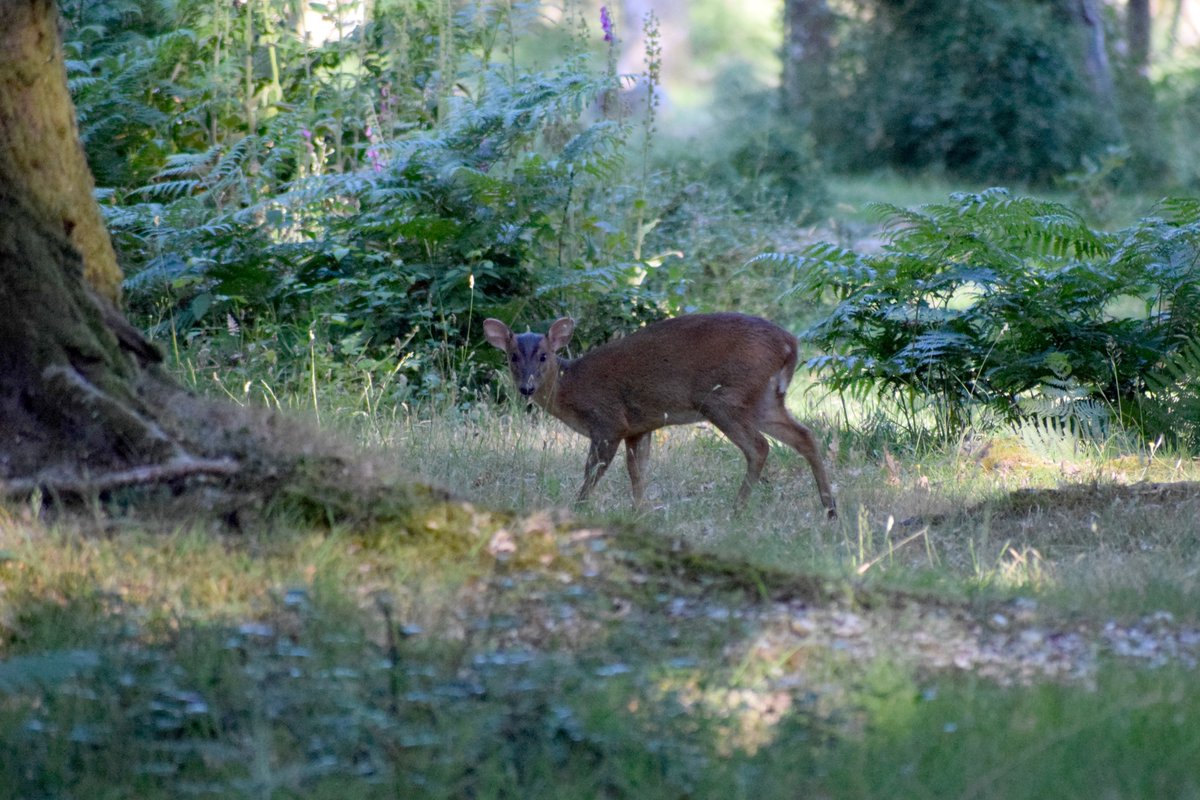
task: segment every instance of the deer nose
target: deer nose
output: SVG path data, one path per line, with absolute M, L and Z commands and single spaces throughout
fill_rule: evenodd
M 534 387 L 528 386 L 520 386 L 519 389 L 520 393 L 527 398 L 532 396 L 535 390 Z

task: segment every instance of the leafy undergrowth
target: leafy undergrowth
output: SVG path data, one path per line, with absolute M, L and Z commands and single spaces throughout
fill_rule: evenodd
M 1116 796 L 1191 796 L 1200 790 L 1200 686 L 1194 676 L 1200 631 L 1164 613 L 1118 623 L 1044 608 L 1030 597 L 969 604 L 861 578 L 818 576 L 714 556 L 636 524 L 592 525 L 563 513 L 499 514 L 458 502 L 430 506 L 401 525 L 384 521 L 321 532 L 278 523 L 254 533 L 150 532 L 63 524 L 51 528 L 14 506 L 1 523 L 0 783 L 18 798 L 69 797 L 729 797 L 1082 796 L 1100 782 Z

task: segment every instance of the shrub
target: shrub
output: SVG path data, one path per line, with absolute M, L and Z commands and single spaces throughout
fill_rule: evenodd
M 1200 335 L 1200 202 L 1185 200 L 1164 202 L 1161 213 L 1115 233 L 1094 232 L 1068 207 L 993 189 L 981 194 L 952 194 L 949 203 L 927 206 L 915 211 L 884 205 L 890 242 L 881 254 L 863 255 L 824 244 L 811 247 L 798 256 L 769 254 L 759 258 L 786 263 L 804 276 L 794 289 L 815 299 L 833 294 L 838 304 L 806 332 L 806 339 L 829 352 L 808 362 L 834 390 L 899 400 L 911 426 L 918 427 L 921 408 L 932 401 L 940 434 L 954 436 L 978 409 L 985 408 L 1012 422 L 1035 413 L 1069 413 L 1073 403 L 1097 403 L 1114 419 L 1139 426 L 1147 437 L 1169 432 L 1159 415 L 1155 423 L 1144 412 L 1145 404 L 1163 401 L 1163 388 L 1179 375 L 1178 353 Z
M 813 138 L 804 125 L 782 113 L 778 88 L 764 85 L 755 78 L 748 64 L 739 63 L 725 69 L 716 78 L 712 107 L 712 121 L 701 142 L 694 138 L 671 154 L 671 167 L 681 178 L 681 183 L 699 182 L 707 192 L 723 193 L 742 211 L 759 215 L 773 212 L 793 222 L 810 221 L 829 201 L 824 174 L 815 152 Z
M 473 15 L 450 15 L 448 6 L 376 3 L 371 19 L 323 45 L 313 47 L 286 24 L 292 4 L 277 0 L 245 7 L 185 1 L 159 10 L 178 29 L 158 34 L 151 0 L 115 16 L 80 5 L 72 48 L 80 57 L 72 66 L 84 132 L 94 163 L 134 164 L 137 168 L 97 170 L 112 186 L 100 193 L 127 274 L 126 295 L 131 312 L 169 334 L 231 347 L 246 340 L 307 341 L 309 335 L 329 336 L 334 350 L 372 363 L 399 355 L 417 386 L 429 385 L 432 371 L 461 369 L 487 313 L 534 322 L 569 311 L 583 317 L 582 345 L 657 316 L 671 278 L 648 277 L 656 261 L 640 256 L 642 238 L 656 217 L 656 177 L 643 170 L 641 185 L 624 185 L 631 125 L 595 115 L 595 100 L 613 89 L 615 74 L 593 70 L 585 58 L 567 58 L 555 69 L 527 73 L 516 65 L 516 28 L 537 9 L 496 5 Z M 104 138 L 120 138 L 119 158 L 109 159 Z M 494 62 L 504 41 L 510 57 Z M 110 38 L 125 43 L 122 51 L 106 46 Z M 298 349 L 311 362 L 310 345 Z
M 869 22 L 852 22 L 839 47 L 830 91 L 816 99 L 811 117 L 822 157 L 837 169 L 870 169 L 885 166 L 939 170 L 971 180 L 1045 182 L 1078 166 L 1080 154 L 1100 151 L 1105 143 L 1099 132 L 1104 130 L 1077 64 L 1083 49 L 1079 26 L 1054 4 L 1038 2 L 998 3 L 991 0 L 879 0 Z

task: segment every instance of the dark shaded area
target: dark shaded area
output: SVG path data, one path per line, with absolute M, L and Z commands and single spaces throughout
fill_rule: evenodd
M 260 511 L 285 507 L 320 521 L 404 517 L 414 505 L 448 497 L 427 487 L 411 487 L 394 467 L 330 441 L 299 423 L 264 412 L 196 398 L 176 385 L 159 366 L 159 352 L 84 283 L 81 260 L 63 234 L 39 219 L 21 198 L 0 187 L 0 429 L 0 495 L 27 495 L 37 492 L 55 502 L 100 499 L 125 512 L 136 506 L 142 514 L 181 513 L 214 517 L 235 528 Z
M 939 171 L 974 181 L 1046 183 L 1079 167 L 1081 155 L 1096 154 L 1120 138 L 1113 105 L 1112 75 L 1106 63 L 1096 67 L 1089 59 L 1096 53 L 1104 55 L 1103 37 L 1095 47 L 1087 38 L 1091 32 L 1073 7 L 1051 2 L 992 3 L 981 0 L 878 0 L 864 19 L 843 18 L 831 37 L 826 13 L 819 2 L 789 2 L 789 56 L 801 58 L 784 76 L 806 75 L 810 83 L 801 90 L 786 86 L 791 112 L 810 123 L 819 157 L 833 169 L 857 171 L 889 167 Z M 801 23 L 808 25 L 806 46 L 794 29 Z M 818 43 L 832 39 L 834 48 L 822 48 Z M 829 52 L 827 65 L 818 63 Z

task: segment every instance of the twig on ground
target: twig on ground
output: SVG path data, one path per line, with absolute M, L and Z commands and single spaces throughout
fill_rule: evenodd
M 199 459 L 188 456 L 180 456 L 164 463 L 139 466 L 124 470 L 84 476 L 70 474 L 63 471 L 46 470 L 31 478 L 0 481 L 0 495 L 10 497 L 30 494 L 38 490 L 65 495 L 82 496 L 129 486 L 164 482 L 201 475 L 233 475 L 239 470 L 239 464 L 229 459 Z

